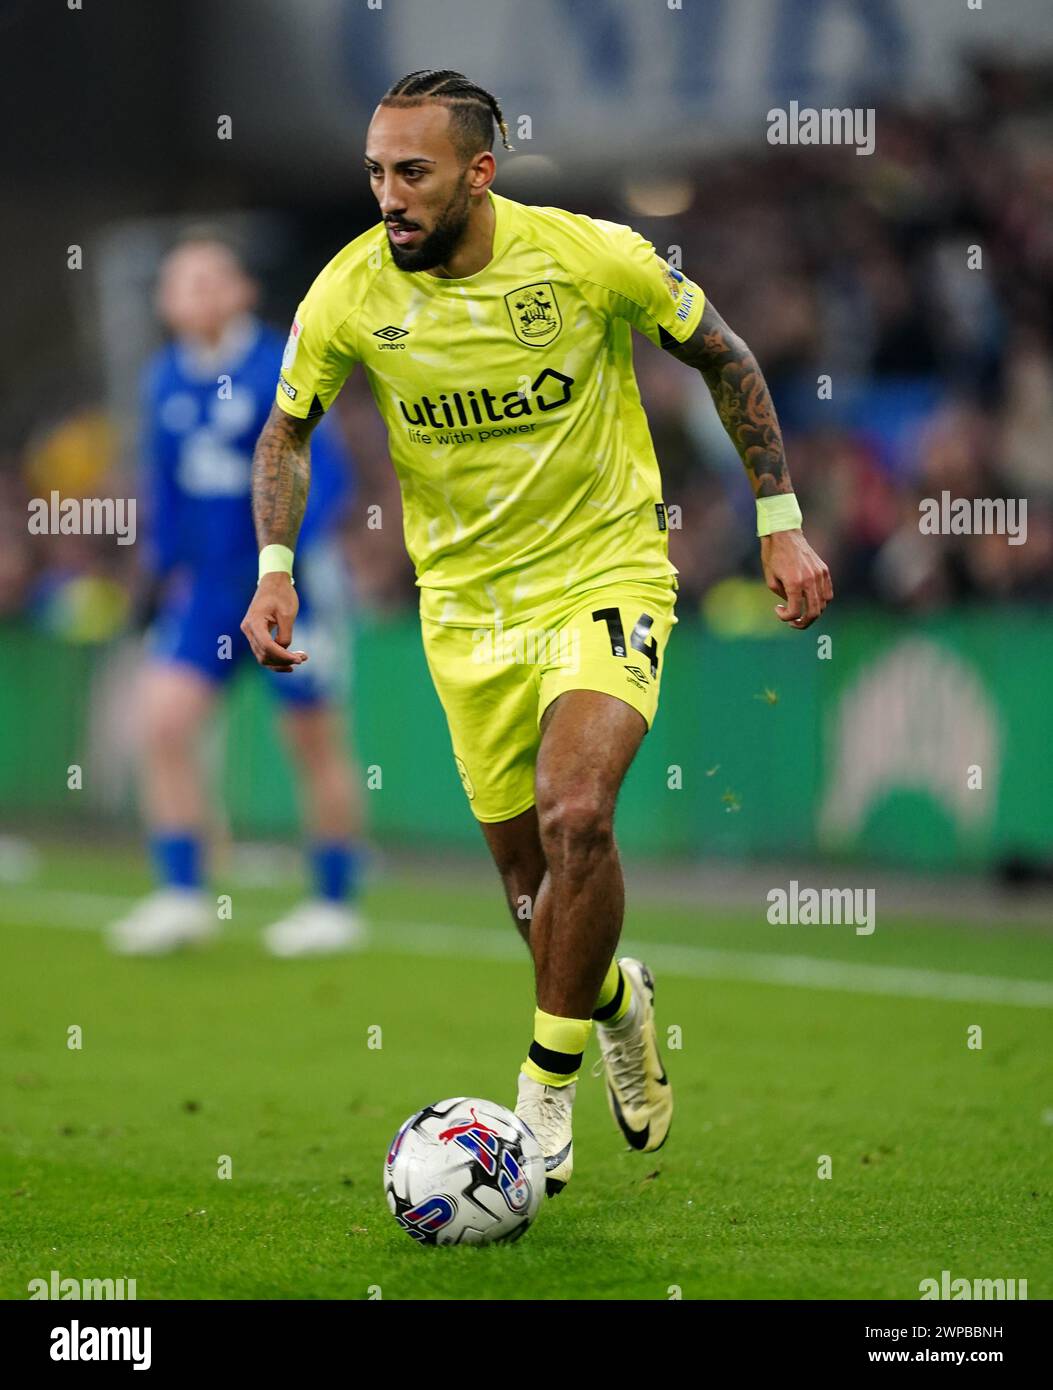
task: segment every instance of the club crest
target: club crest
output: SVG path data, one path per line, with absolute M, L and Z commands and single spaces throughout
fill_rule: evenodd
M 518 289 L 505 295 L 505 301 L 517 339 L 529 346 L 543 347 L 552 342 L 562 329 L 563 321 L 554 290 L 550 282 L 538 282 Z

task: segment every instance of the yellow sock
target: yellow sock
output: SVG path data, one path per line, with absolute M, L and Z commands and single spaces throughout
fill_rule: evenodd
M 631 984 L 622 971 L 617 959 L 613 959 L 600 991 L 592 1018 L 607 1027 L 620 1021 L 628 1011 L 632 1002 Z
M 541 1084 L 560 1087 L 568 1085 L 576 1080 L 581 1065 L 583 1053 L 592 1027 L 592 1019 L 574 1019 L 549 1014 L 538 1008 L 534 1018 L 534 1040 L 521 1069 L 523 1073 Z

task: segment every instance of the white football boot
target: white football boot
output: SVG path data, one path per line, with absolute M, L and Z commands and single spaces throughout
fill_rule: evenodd
M 576 1082 L 560 1087 L 544 1085 L 520 1072 L 518 1080 L 518 1093 L 515 1113 L 528 1127 L 538 1141 L 544 1158 L 546 1173 L 546 1193 L 550 1197 L 560 1192 L 570 1179 L 573 1167 L 572 1110 L 576 1092 Z
M 288 958 L 330 955 L 357 949 L 366 943 L 367 932 L 357 912 L 350 904 L 314 899 L 303 902 L 292 909 L 288 915 L 264 929 L 263 938 L 266 950 L 275 957 Z
M 219 929 L 215 906 L 202 890 L 169 887 L 157 890 L 136 904 L 127 915 L 110 925 L 106 934 L 108 944 L 114 952 L 127 955 L 157 956 L 202 943 L 213 937 Z
M 663 1146 L 670 1130 L 673 1108 L 672 1092 L 659 1051 L 653 1003 L 655 982 L 648 968 L 638 960 L 624 957 L 619 963 L 632 991 L 633 1002 L 625 1018 L 611 1028 L 598 1023 L 596 1030 L 603 1056 L 593 1069 L 594 1076 L 606 1071 L 608 1101 L 612 1116 L 630 1146 L 640 1152 L 651 1152 Z

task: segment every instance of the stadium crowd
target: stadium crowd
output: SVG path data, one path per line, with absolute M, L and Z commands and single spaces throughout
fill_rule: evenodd
M 695 170 L 693 205 L 676 218 L 648 218 L 621 202 L 562 200 L 577 210 L 635 225 L 663 255 L 680 246 L 684 266 L 753 349 L 773 390 L 810 542 L 831 566 L 839 602 L 862 601 L 917 611 L 963 602 L 1037 601 L 1053 598 L 1053 474 L 1047 458 L 1053 415 L 1053 100 L 1048 78 L 995 68 L 979 74 L 971 118 L 953 122 L 932 112 L 880 112 L 877 153 L 865 159 L 822 148 L 729 153 Z M 134 609 L 134 547 L 118 548 L 111 538 L 28 536 L 27 500 L 56 488 L 65 495 L 128 495 L 130 473 L 101 410 L 85 409 L 42 424 L 20 452 L 0 462 L 0 617 L 19 616 L 79 640 L 102 640 L 120 631 Z M 637 338 L 638 374 L 664 478 L 665 502 L 680 507 L 680 527 L 670 532 L 670 554 L 680 573 L 680 613 L 696 611 L 716 585 L 734 576 L 758 578 L 750 492 L 698 375 Z M 361 374 L 356 374 L 338 403 L 339 418 L 354 451 L 360 485 L 345 535 L 359 604 L 393 611 L 414 602 L 413 574 L 403 548 L 398 488 L 377 414 Z M 919 502 L 947 491 L 952 497 L 1027 498 L 1027 544 L 1009 545 L 1007 536 L 928 536 L 919 531 Z M 381 505 L 382 527 L 366 527 L 366 508 Z

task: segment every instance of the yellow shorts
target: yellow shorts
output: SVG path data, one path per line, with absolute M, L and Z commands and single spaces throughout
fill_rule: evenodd
M 473 628 L 448 626 L 422 619 L 424 653 L 450 729 L 454 760 L 475 818 L 482 822 L 497 822 L 516 816 L 535 803 L 535 769 L 542 717 L 550 702 L 567 690 L 584 689 L 609 693 L 641 712 L 649 730 L 655 717 L 667 640 L 675 623 L 675 577 L 651 581 L 624 581 L 594 590 L 521 625 Z

